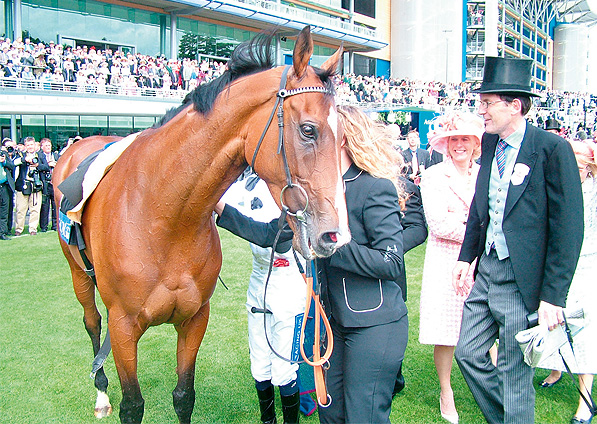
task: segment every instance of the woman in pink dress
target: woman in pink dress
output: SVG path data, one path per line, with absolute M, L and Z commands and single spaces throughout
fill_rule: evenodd
M 456 262 L 464 236 L 469 209 L 474 194 L 479 165 L 474 161 L 480 156 L 481 150 L 480 140 L 484 130 L 483 120 L 475 115 L 463 112 L 455 112 L 434 119 L 428 138 L 433 149 L 445 155 L 444 161 L 427 169 L 422 176 L 420 186 L 429 233 L 426 250 L 420 304 L 420 324 L 419 343 L 435 345 L 434 360 L 440 383 L 440 410 L 442 417 L 451 423 L 458 423 L 458 414 L 456 410 L 450 380 L 454 350 L 459 336 L 463 304 L 466 297 L 455 294 L 451 281 L 452 270 Z M 470 287 L 473 281 L 471 266 Z

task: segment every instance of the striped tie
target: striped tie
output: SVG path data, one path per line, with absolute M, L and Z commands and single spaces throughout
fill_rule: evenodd
M 500 139 L 497 145 L 495 157 L 496 157 L 497 167 L 499 172 L 500 178 L 502 178 L 504 173 L 505 168 L 506 160 L 505 150 L 507 146 L 507 143 L 503 140 Z

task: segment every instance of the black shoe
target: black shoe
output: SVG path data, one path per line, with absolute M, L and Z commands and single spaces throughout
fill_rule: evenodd
M 11 240 L 11 238 L 4 234 L 0 235 L 0 240 Z
M 582 419 L 578 418 L 576 416 L 571 419 L 570 424 L 590 424 L 592 420 L 592 417 L 587 420 Z
M 561 380 L 562 376 L 562 373 L 560 376 L 555 382 L 551 383 L 547 382 L 544 380 L 540 385 L 540 387 L 547 388 L 549 388 L 553 386 Z

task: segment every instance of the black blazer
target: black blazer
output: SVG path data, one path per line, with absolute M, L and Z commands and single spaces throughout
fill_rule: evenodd
M 5 162 L 1 163 L 0 162 L 0 166 L 4 166 L 8 185 L 13 193 L 15 190 L 15 182 L 13 174 L 15 166 L 12 160 L 12 159 L 9 158 L 8 153 L 3 151 L 0 154 L 4 154 L 5 158 Z
M 584 232 L 582 192 L 578 168 L 571 146 L 562 138 L 535 127 L 527 123 L 525 135 L 516 162 L 529 166 L 529 172 L 520 185 L 510 184 L 506 201 L 503 222 L 503 229 L 517 284 L 528 311 L 536 311 L 541 300 L 563 307 L 579 256 Z M 471 206 L 464 240 L 458 260 L 470 263 L 482 255 L 485 248 L 486 233 L 489 220 L 488 192 L 491 168 L 499 136 L 485 133 L 482 139 L 481 166 L 476 185 L 476 191 Z
M 400 221 L 403 228 L 403 249 L 405 253 L 423 243 L 427 238 L 428 234 L 428 230 L 425 218 L 421 195 L 419 187 L 406 178 L 400 177 L 401 181 L 404 185 L 407 198 L 405 206 L 405 210 L 401 211 L 400 217 Z M 406 290 L 403 288 L 404 294 L 406 294 Z
M 364 327 L 382 324 L 398 320 L 407 314 L 399 281 L 405 281 L 405 274 L 403 256 L 403 237 L 397 193 L 393 184 L 389 180 L 376 178 L 352 165 L 344 175 L 345 191 L 351 241 L 337 250 L 335 254 L 328 258 L 318 259 L 319 278 L 322 283 L 322 296 L 327 313 L 339 324 L 345 327 Z
M 422 166 L 426 170 L 431 164 L 431 160 L 429 152 L 426 150 L 421 148 L 417 148 L 417 160 L 419 167 L 420 171 Z M 412 166 L 412 151 L 407 147 L 406 149 L 402 150 L 402 152 L 405 162 L 405 170 L 404 174 L 407 176 L 411 175 L 413 171 Z
M 16 191 L 22 191 L 25 180 L 25 176 L 28 169 L 28 165 L 24 158 L 26 154 L 24 151 L 19 157 L 15 157 L 14 162 L 19 168 L 19 174 L 16 180 Z M 43 179 L 43 174 L 51 169 L 50 168 L 45 158 L 45 155 L 40 151 L 34 153 L 38 159 L 38 165 L 37 169 L 40 173 L 40 179 Z

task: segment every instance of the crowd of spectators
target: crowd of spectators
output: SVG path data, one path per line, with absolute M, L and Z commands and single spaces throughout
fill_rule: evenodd
M 155 57 L 110 49 L 101 50 L 83 45 L 74 48 L 51 42 L 47 45 L 43 43 L 32 43 L 29 38 L 13 41 L 0 38 L 0 66 L 2 70 L 3 85 L 11 87 L 93 92 L 115 94 L 176 95 L 177 91 L 185 92 L 199 85 L 210 81 L 221 75 L 225 68 L 225 63 L 216 61 L 178 60 L 166 59 L 163 55 Z
M 167 96 L 182 97 L 186 92 L 221 75 L 227 67 L 225 62 L 185 59 L 179 60 L 167 59 L 162 55 L 154 57 L 137 53 L 98 49 L 84 45 L 75 47 L 53 43 L 32 43 L 30 39 L 12 41 L 7 38 L 0 38 L 0 68 L 1 86 L 126 95 Z M 442 112 L 453 108 L 476 110 L 478 96 L 471 91 L 475 84 L 470 82 L 452 83 L 357 75 L 349 73 L 337 80 L 337 92 L 338 104 L 369 105 L 373 104 L 385 107 L 401 106 L 426 108 Z M 573 134 L 577 131 L 579 122 L 591 132 L 597 108 L 597 96 L 585 93 L 546 90 L 542 92 L 528 118 L 532 122 L 539 126 L 550 117 L 558 119 Z

